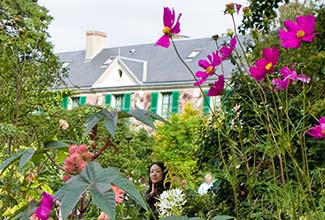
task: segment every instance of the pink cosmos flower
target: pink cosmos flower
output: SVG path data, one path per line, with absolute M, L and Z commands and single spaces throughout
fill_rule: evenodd
M 263 58 L 260 59 L 256 61 L 255 66 L 251 66 L 249 69 L 250 75 L 258 81 L 262 81 L 267 73 L 270 73 L 274 71 L 274 66 L 277 64 L 280 52 L 278 48 L 276 47 L 272 47 L 274 48 L 265 48 L 263 51 Z
M 218 76 L 218 81 L 217 79 L 212 87 L 211 86 L 207 94 L 207 96 L 216 96 L 221 95 L 219 94 L 223 91 L 224 85 L 225 80 L 223 75 L 219 75 L 221 76 Z
M 35 215 L 40 219 L 38 220 L 48 220 L 50 216 L 50 213 L 54 203 L 54 196 L 51 195 L 45 192 L 43 192 L 42 195 L 41 202 L 40 206 L 36 209 Z
M 212 57 L 211 55 L 208 55 L 208 60 L 201 59 L 198 63 L 200 67 L 201 67 L 206 71 L 197 71 L 195 74 L 196 77 L 201 78 L 201 79 L 194 83 L 194 86 L 199 86 L 203 84 L 207 79 L 208 77 L 213 75 L 215 71 L 215 68 L 216 66 L 221 64 L 221 59 L 218 55 L 218 51 L 212 53 Z
M 164 35 L 157 41 L 155 45 L 157 46 L 158 45 L 167 48 L 170 46 L 170 39 L 174 34 L 178 34 L 180 31 L 180 25 L 179 20 L 182 14 L 180 13 L 175 24 L 175 14 L 174 9 L 170 10 L 168 7 L 164 7 L 164 11 L 163 20 L 164 27 L 162 31 Z
M 303 16 L 298 16 L 296 19 L 296 25 L 293 21 L 289 20 L 284 21 L 284 25 L 287 30 L 288 31 L 282 30 L 279 31 L 279 38 L 282 40 L 281 45 L 284 48 L 298 48 L 300 45 L 302 41 L 308 42 L 312 42 L 313 39 L 316 34 L 314 31 L 315 30 L 315 26 L 316 20 L 314 16 L 310 14 L 309 15 Z
M 231 54 L 236 45 L 237 42 L 235 37 L 234 37 L 230 40 L 230 44 L 228 48 L 228 46 L 222 46 L 219 51 L 221 55 L 221 60 L 223 61 L 227 59 Z
M 293 83 L 298 80 L 303 82 L 305 83 L 309 83 L 311 78 L 303 74 L 297 74 L 296 69 L 296 64 L 294 64 L 292 70 L 291 70 L 286 66 L 281 69 L 280 72 L 283 78 L 273 79 L 272 82 L 275 86 L 274 90 L 284 90 L 288 87 L 287 86 Z
M 306 133 L 316 139 L 324 138 L 325 136 L 325 116 L 324 116 L 320 118 L 319 122 L 320 123 L 316 125 L 308 130 Z

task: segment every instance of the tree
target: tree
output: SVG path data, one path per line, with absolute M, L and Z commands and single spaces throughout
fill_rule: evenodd
M 42 94 L 48 90 L 64 76 L 61 66 L 58 59 L 53 52 L 53 47 L 49 40 L 49 35 L 46 30 L 52 19 L 48 14 L 48 9 L 38 5 L 36 0 L 3 0 L 0 4 L 0 79 L 1 85 L 0 92 L 1 96 L 0 101 L 0 119 L 3 127 L 12 127 L 12 133 L 7 136 L 7 153 L 11 154 L 13 147 L 17 148 L 31 131 L 29 129 L 29 116 L 36 112 L 42 111 L 46 99 L 41 100 L 37 97 L 42 97 Z

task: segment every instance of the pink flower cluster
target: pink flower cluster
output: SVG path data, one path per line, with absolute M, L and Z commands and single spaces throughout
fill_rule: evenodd
M 115 197 L 115 201 L 116 205 L 117 205 L 123 202 L 124 200 L 124 191 L 118 187 L 114 185 L 112 185 L 112 190 L 114 191 Z
M 63 178 L 64 181 L 68 180 L 71 176 L 71 175 L 75 175 L 80 173 L 84 168 L 86 166 L 87 162 L 91 160 L 93 155 L 89 152 L 88 147 L 87 145 L 83 144 L 79 146 L 75 144 L 71 144 L 73 145 L 70 145 L 69 150 L 70 156 L 65 159 L 64 164 L 65 162 L 64 169 L 66 173 Z

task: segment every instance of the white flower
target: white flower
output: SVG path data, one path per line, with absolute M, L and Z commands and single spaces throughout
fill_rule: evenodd
M 159 200 L 158 204 L 158 208 L 159 212 L 162 217 L 167 216 L 177 215 L 181 215 L 182 213 L 182 207 L 185 203 L 186 202 L 185 197 L 181 189 L 176 188 L 174 189 L 167 190 L 162 193 L 158 199 Z
M 60 119 L 59 121 L 60 127 L 64 130 L 68 129 L 69 125 L 67 121 L 63 119 Z

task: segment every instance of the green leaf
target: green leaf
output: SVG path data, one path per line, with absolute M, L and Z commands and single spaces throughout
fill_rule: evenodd
M 64 184 L 62 188 L 57 191 L 54 195 L 56 199 L 60 200 L 62 204 L 62 215 L 64 219 L 75 207 L 82 194 L 88 190 L 94 198 L 93 199 L 94 203 L 106 213 L 110 215 L 115 216 L 115 200 L 114 193 L 108 191 L 111 191 L 111 183 L 113 179 L 117 178 L 119 174 L 119 170 L 116 168 L 109 168 L 103 169 L 98 162 L 94 161 L 88 163 L 81 173 L 78 175 L 73 177 Z M 111 204 L 114 204 L 113 209 Z
M 101 109 L 103 110 L 101 111 L 104 116 L 104 123 L 105 127 L 109 133 L 113 136 L 115 135 L 116 127 L 117 127 L 118 113 L 116 110 L 113 110 L 109 111 L 105 109 Z
M 193 218 L 189 218 L 189 220 L 205 220 L 203 218 L 197 217 L 191 217 Z
M 168 123 L 165 119 L 154 113 L 141 109 L 137 108 L 137 109 L 132 110 L 129 114 L 134 117 L 138 120 L 147 125 L 153 128 L 155 128 L 154 121 L 157 120 L 161 121 L 165 123 Z
M 9 166 L 16 161 L 23 155 L 24 151 L 20 151 L 14 154 L 9 158 L 4 161 L 0 166 L 1 173 L 0 174 L 2 174 L 4 170 L 8 168 L 8 166 Z
M 166 216 L 168 217 L 164 217 L 159 220 L 188 220 L 189 218 L 185 216 Z
M 63 219 L 65 219 L 71 212 L 74 209 L 82 194 L 86 192 L 86 191 L 89 186 L 90 185 L 86 183 L 79 177 L 81 176 L 74 176 L 65 183 L 62 188 L 57 191 L 54 195 L 56 199 L 61 201 L 61 210 Z
M 96 113 L 91 114 L 87 119 L 85 123 L 86 127 L 85 132 L 84 130 L 83 136 L 86 136 L 97 123 L 104 118 L 104 115 L 99 112 L 94 112 Z
M 70 145 L 68 144 L 63 141 L 49 141 L 45 143 L 44 144 L 44 148 L 42 149 L 47 150 L 51 150 L 63 148 L 66 148 Z
M 126 179 L 119 176 L 113 180 L 112 183 L 122 189 L 134 200 L 143 208 L 146 210 L 147 210 L 147 206 L 145 201 L 144 201 L 143 197 L 136 188 L 134 184 L 130 181 Z
M 106 183 L 107 184 L 102 184 L 98 183 L 93 185 L 92 186 L 89 191 L 90 191 L 92 198 L 93 202 L 104 212 L 109 215 L 109 216 L 111 219 L 115 219 L 115 206 L 116 208 L 115 199 L 115 194 L 111 188 L 111 185 Z
M 236 218 L 230 216 L 224 215 L 220 215 L 213 217 L 212 220 L 232 220 Z
M 24 151 L 19 162 L 19 170 L 23 170 L 22 169 L 30 159 L 31 159 L 34 154 L 36 150 L 32 148 L 29 148 L 25 150 Z
M 34 200 L 33 200 L 29 202 L 28 205 L 27 209 L 26 209 L 18 214 L 14 217 L 13 216 L 13 220 L 17 219 L 22 220 L 29 220 L 31 215 L 36 211 L 38 204 L 39 203 Z

